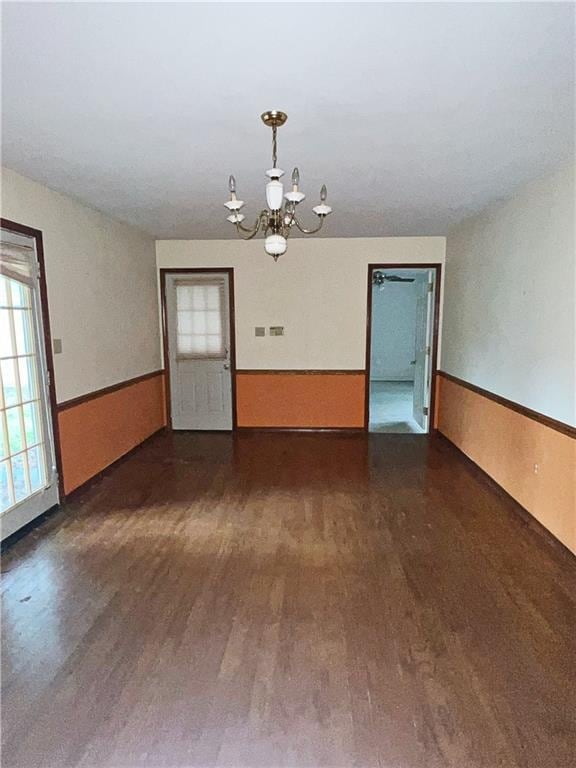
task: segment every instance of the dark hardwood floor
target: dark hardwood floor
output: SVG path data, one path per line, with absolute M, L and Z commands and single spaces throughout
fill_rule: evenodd
M 161 434 L 35 530 L 9 548 L 3 559 L 3 765 L 21 768 L 227 767 L 486 768 L 573 768 L 576 764 L 576 559 L 547 541 L 443 439 L 404 435 L 244 434 Z

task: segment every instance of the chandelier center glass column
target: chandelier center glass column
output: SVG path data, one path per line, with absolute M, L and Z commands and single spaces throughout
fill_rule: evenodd
M 259 213 L 253 226 L 248 228 L 243 224 L 245 217 L 241 211 L 245 202 L 237 198 L 235 176 L 229 176 L 230 199 L 224 205 L 231 213 L 226 219 L 236 226 L 237 232 L 242 239 L 253 239 L 261 230 L 265 236 L 264 246 L 267 253 L 273 256 L 275 261 L 286 251 L 288 238 L 294 226 L 304 234 L 314 234 L 322 228 L 325 219 L 333 210 L 326 203 L 327 193 L 326 186 L 322 185 L 320 192 L 320 202 L 312 210 L 319 220 L 314 228 L 305 228 L 297 216 L 297 207 L 305 199 L 305 195 L 300 189 L 300 175 L 297 167 L 293 168 L 290 190 L 284 193 L 284 186 L 281 179 L 285 172 L 277 167 L 277 131 L 287 120 L 287 114 L 278 110 L 269 110 L 261 115 L 262 122 L 272 130 L 272 168 L 265 172 L 269 180 L 266 185 L 266 199 L 267 207 Z

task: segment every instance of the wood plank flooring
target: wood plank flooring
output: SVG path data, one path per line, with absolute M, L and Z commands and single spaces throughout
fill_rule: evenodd
M 402 435 L 242 433 L 238 434 L 163 434 L 157 437 L 34 531 L 10 547 L 3 558 L 3 765 L 21 768 L 223 768 L 350 768 L 573 768 L 576 762 L 576 559 L 545 539 L 442 438 Z

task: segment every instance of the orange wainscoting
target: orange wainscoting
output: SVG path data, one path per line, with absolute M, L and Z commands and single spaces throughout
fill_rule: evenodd
M 364 424 L 365 376 L 364 372 L 284 372 L 280 371 L 246 372 L 238 371 L 236 379 L 237 422 L 239 427 L 343 428 L 362 428 Z
M 443 434 L 477 464 L 566 546 L 576 553 L 576 439 L 513 410 L 444 377 L 439 375 L 438 429 Z
M 150 377 L 145 377 L 109 392 L 95 393 L 93 397 L 59 406 L 58 419 L 64 487 L 66 495 L 100 472 L 166 424 L 164 385 L 164 374 L 160 372 Z

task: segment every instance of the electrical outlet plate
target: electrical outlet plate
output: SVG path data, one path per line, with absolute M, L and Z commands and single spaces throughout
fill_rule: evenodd
M 284 334 L 284 327 L 282 326 L 273 326 L 271 327 L 270 328 L 270 336 L 283 336 Z
M 255 336 L 258 337 L 263 337 L 266 335 L 266 331 L 265 327 L 255 327 Z

